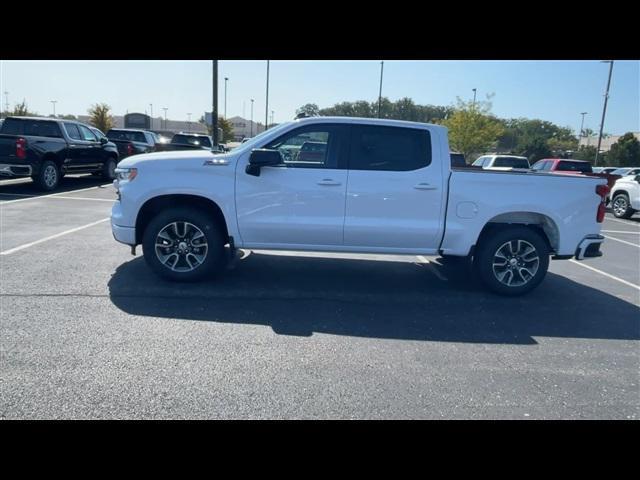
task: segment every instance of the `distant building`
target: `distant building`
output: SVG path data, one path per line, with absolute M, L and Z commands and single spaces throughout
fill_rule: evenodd
M 601 146 L 600 148 L 602 152 L 608 152 L 613 144 L 615 144 L 620 139 L 622 135 L 613 136 L 613 135 L 608 137 L 603 137 L 601 142 Z M 597 135 L 592 137 L 581 137 L 579 140 L 579 147 L 584 147 L 588 146 L 597 147 L 598 143 L 598 139 Z M 640 141 L 640 132 L 633 132 L 633 136 Z
M 206 134 L 207 130 L 206 126 L 197 122 L 180 121 L 167 119 L 165 123 L 165 119 L 161 117 L 154 117 L 152 120 L 150 130 L 169 132 L 175 133 L 182 132 L 189 132 Z M 114 115 L 114 128 L 125 128 L 124 116 Z M 85 123 L 89 123 L 90 116 L 86 115 L 77 115 L 78 120 Z
M 252 122 L 239 116 L 228 118 L 228 119 L 233 129 L 234 140 L 239 141 L 245 138 L 249 138 L 258 134 L 265 130 L 264 125 L 258 122 Z

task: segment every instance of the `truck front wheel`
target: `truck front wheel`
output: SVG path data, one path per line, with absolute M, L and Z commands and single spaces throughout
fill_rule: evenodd
M 481 279 L 485 286 L 496 293 L 508 296 L 515 296 L 527 293 L 537 287 L 544 278 L 548 269 L 549 261 L 549 248 L 544 238 L 538 233 L 530 228 L 522 226 L 514 226 L 492 231 L 482 238 L 474 259 L 474 263 Z
M 223 234 L 213 218 L 201 211 L 183 208 L 174 208 L 159 213 L 148 225 L 143 236 L 143 252 L 146 263 L 158 274 L 168 280 L 177 281 L 196 281 L 212 275 L 223 270 L 225 262 Z

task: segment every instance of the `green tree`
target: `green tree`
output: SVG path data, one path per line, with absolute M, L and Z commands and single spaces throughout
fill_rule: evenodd
M 590 146 L 581 146 L 574 154 L 573 158 L 575 159 L 588 161 L 593 164 L 594 160 L 595 160 L 596 146 Z
M 484 153 L 495 146 L 499 137 L 503 132 L 503 127 L 499 121 L 490 115 L 491 105 L 489 100 L 482 102 L 466 102 L 458 98 L 455 112 L 441 123 L 449 129 L 449 140 L 451 148 L 465 155 L 465 158 L 470 159 L 475 155 Z
M 115 124 L 113 117 L 110 113 L 111 107 L 105 103 L 99 104 L 94 104 L 88 111 L 90 118 L 89 123 L 103 132 L 106 132 L 113 128 Z
M 16 104 L 14 108 L 13 112 L 10 113 L 11 116 L 38 116 L 37 112 L 33 112 L 29 111 L 28 107 L 25 100 L 23 98 L 23 100 L 20 104 Z
M 226 143 L 234 140 L 233 128 L 232 123 L 220 116 L 218 118 L 218 126 L 222 131 L 222 138 L 218 139 L 220 143 Z M 207 129 L 208 135 L 213 136 L 213 130 L 212 126 L 207 124 L 204 115 L 200 117 L 199 122 L 201 124 Z
M 612 145 L 607 155 L 607 165 L 623 167 L 634 167 L 640 165 L 640 143 L 632 133 L 628 132 L 619 138 L 617 142 Z
M 304 105 L 296 110 L 296 116 L 318 116 L 319 114 L 319 108 L 316 104 L 310 103 Z

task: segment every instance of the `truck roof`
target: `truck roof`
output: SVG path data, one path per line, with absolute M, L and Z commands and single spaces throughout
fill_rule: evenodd
M 356 117 L 334 116 L 317 116 L 313 117 L 305 117 L 291 121 L 302 125 L 306 124 L 323 123 L 357 123 L 386 126 L 392 126 L 414 128 L 436 128 L 446 130 L 446 127 L 440 125 L 400 120 L 385 119 Z

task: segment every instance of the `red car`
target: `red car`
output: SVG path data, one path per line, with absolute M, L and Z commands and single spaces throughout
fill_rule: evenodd
M 541 159 L 532 166 L 532 170 L 555 173 L 593 176 L 605 178 L 610 190 L 621 176 L 617 175 L 612 175 L 608 173 L 594 173 L 590 163 L 586 161 L 569 159 L 557 159 Z

